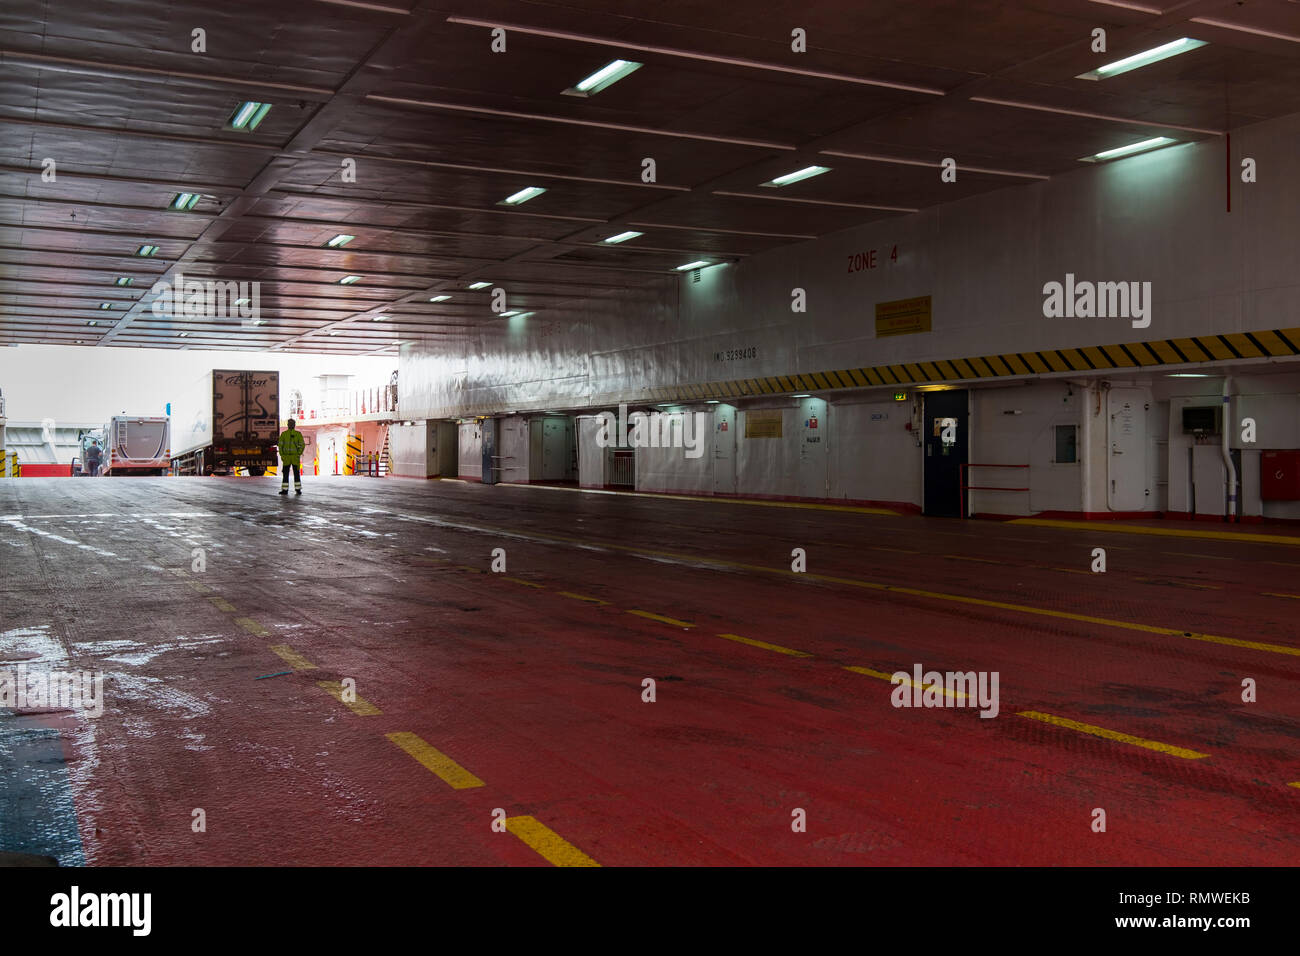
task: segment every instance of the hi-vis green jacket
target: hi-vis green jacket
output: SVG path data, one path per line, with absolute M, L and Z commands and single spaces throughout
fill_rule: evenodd
M 297 430 L 284 430 L 279 437 L 278 444 L 280 456 L 283 464 L 290 465 L 301 465 L 300 459 L 305 447 L 305 441 L 301 432 Z

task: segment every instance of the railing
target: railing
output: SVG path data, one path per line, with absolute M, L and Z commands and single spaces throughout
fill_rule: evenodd
M 959 516 L 963 518 L 968 517 L 967 510 L 968 498 L 965 492 L 972 490 L 1015 492 L 1028 492 L 1030 487 L 975 486 L 966 484 L 966 474 L 965 469 L 978 467 L 1007 469 L 1014 468 L 1029 468 L 1029 464 L 1012 464 L 962 463 L 959 467 Z
M 635 487 L 635 450 L 611 450 L 609 485 Z

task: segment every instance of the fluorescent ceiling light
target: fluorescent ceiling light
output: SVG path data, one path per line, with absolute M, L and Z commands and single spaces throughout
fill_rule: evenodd
M 1171 373 L 1166 377 L 1181 378 L 1208 378 L 1214 376 L 1204 373 Z
M 102 310 L 108 310 L 112 309 L 112 304 L 108 302 L 103 302 L 98 306 Z
M 798 399 L 805 398 L 810 398 L 811 396 L 810 394 L 802 393 L 800 394 L 795 394 L 790 397 Z
M 356 238 L 354 235 L 339 234 L 328 240 L 325 247 L 332 248 L 341 248 Z
M 332 330 L 328 332 L 329 337 L 330 336 L 336 336 L 340 334 L 339 330 Z
M 467 289 L 474 290 L 479 290 L 490 286 L 492 282 L 484 281 L 478 281 L 469 285 Z
M 174 210 L 179 210 L 188 211 L 193 209 L 200 198 L 200 194 L 194 194 L 185 192 L 181 192 L 174 197 L 170 203 L 170 208 Z
M 707 400 L 706 404 L 719 404 L 719 400 Z
M 234 305 L 237 306 L 249 304 L 251 300 L 247 298 L 239 298 L 234 301 Z
M 339 284 L 350 285 L 360 281 L 362 277 L 355 275 L 347 275 L 339 280 Z
M 711 264 L 702 260 L 697 260 L 692 262 L 676 267 L 676 271 L 686 271 L 704 267 Z
M 240 105 L 231 116 L 228 122 L 228 127 L 235 130 L 252 131 L 263 121 L 271 108 L 271 104 L 247 101 Z
M 98 320 L 90 320 L 85 323 L 89 326 L 93 327 L 98 325 Z
M 603 90 L 639 69 L 643 64 L 638 62 L 616 59 L 579 82 L 576 86 L 568 90 L 562 91 L 567 95 L 590 96 Z
M 450 300 L 451 296 L 443 294 L 445 295 L 439 295 L 432 297 L 427 301 L 434 303 Z
M 190 333 L 186 331 L 181 331 L 177 333 L 179 337 L 188 337 Z
M 626 231 L 607 238 L 601 241 L 607 244 L 615 244 L 620 243 L 642 236 L 643 232 L 633 231 Z
M 259 318 L 251 319 L 251 324 L 255 326 L 260 326 L 265 324 L 265 320 Z
M 760 185 L 766 187 L 781 187 L 823 174 L 830 171 L 830 167 L 813 165 L 773 179 Z
M 521 313 L 517 310 L 510 310 L 505 312 L 501 313 L 501 317 L 511 317 L 519 315 Z
M 1173 138 L 1166 137 L 1156 137 L 1125 146 L 1097 153 L 1092 157 L 1085 158 L 1089 161 L 1114 159 L 1157 148 L 1176 142 Z
M 118 277 L 115 281 L 115 285 L 120 286 L 130 286 L 134 280 L 130 277 Z
M 154 255 L 159 251 L 159 247 L 155 245 L 141 245 L 136 252 L 136 256 L 149 257 Z
M 509 196 L 497 205 L 516 205 L 521 204 L 546 192 L 547 190 L 541 187 L 529 186 Z
M 1205 41 L 1184 37 L 1145 51 L 1144 51 L 1077 76 L 1076 78 L 1092 80 L 1104 79 L 1119 75 L 1207 45 Z

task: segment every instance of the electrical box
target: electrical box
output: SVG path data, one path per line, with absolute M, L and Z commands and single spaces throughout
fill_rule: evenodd
M 1202 435 L 1220 435 L 1221 423 L 1221 405 L 1215 405 L 1211 406 L 1187 406 L 1182 409 L 1183 432 L 1187 434 Z
M 1261 452 L 1260 471 L 1260 487 L 1261 499 L 1267 501 L 1287 501 L 1300 500 L 1300 450 L 1265 450 Z

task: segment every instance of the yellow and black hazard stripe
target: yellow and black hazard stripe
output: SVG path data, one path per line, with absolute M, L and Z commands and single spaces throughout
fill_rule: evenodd
M 363 443 L 359 435 L 348 435 L 346 446 L 346 455 L 344 473 L 350 475 L 355 473 L 355 464 L 356 458 L 362 454 Z
M 1198 336 L 1121 344 L 1022 352 L 754 378 L 654 389 L 654 397 L 663 400 L 759 397 L 766 394 L 781 395 L 797 391 L 819 391 L 871 387 L 891 387 L 1072 372 L 1124 370 L 1160 366 L 1178 366 L 1227 360 L 1273 357 L 1285 358 L 1300 355 L 1300 327 L 1276 330 Z

